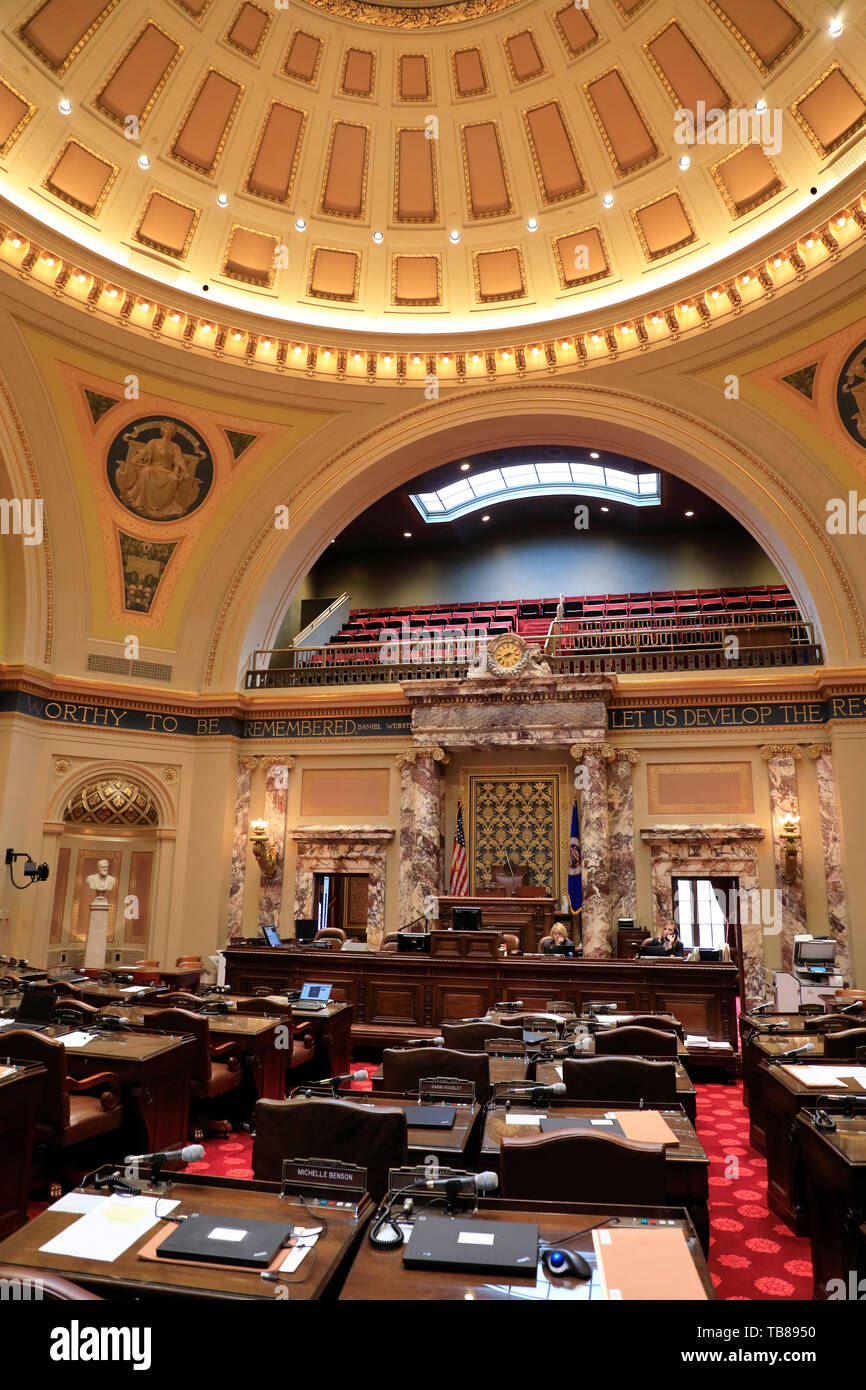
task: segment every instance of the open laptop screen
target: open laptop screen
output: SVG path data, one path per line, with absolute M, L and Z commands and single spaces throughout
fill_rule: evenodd
M 318 1001 L 325 1003 L 329 1001 L 332 987 L 330 984 L 314 983 L 305 983 L 302 988 L 300 999 L 301 1003 L 308 1000 Z

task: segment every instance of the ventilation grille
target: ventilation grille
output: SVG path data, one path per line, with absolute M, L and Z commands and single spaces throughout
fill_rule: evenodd
M 87 660 L 87 671 L 107 674 L 128 676 L 154 680 L 171 681 L 173 672 L 172 666 L 166 664 L 136 660 L 130 660 L 104 654 L 89 654 Z
M 167 283 L 176 284 L 180 273 L 176 267 L 166 264 L 157 258 L 138 251 L 130 250 L 127 256 L 127 263 L 129 268 L 140 272 L 146 275 L 155 277 Z

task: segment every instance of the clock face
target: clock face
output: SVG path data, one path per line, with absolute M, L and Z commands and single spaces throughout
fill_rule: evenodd
M 520 665 L 524 658 L 524 652 L 521 644 L 513 638 L 504 638 L 495 647 L 492 654 L 497 666 L 503 670 L 510 671 Z

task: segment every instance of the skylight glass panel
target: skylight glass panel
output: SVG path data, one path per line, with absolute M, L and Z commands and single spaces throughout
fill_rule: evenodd
M 505 489 L 505 484 L 501 472 L 497 470 L 492 470 L 469 480 L 475 496 L 485 496 Z
M 604 486 L 604 469 L 597 465 L 578 463 L 573 463 L 570 468 L 573 481 L 580 482 L 595 486 Z
M 568 463 L 539 463 L 536 468 L 540 482 L 544 484 L 561 483 L 567 483 L 571 481 L 571 472 Z
M 627 493 L 638 493 L 639 487 L 638 476 L 617 470 L 605 468 L 605 477 L 607 486 Z
M 437 493 L 425 493 L 418 496 L 417 501 L 421 503 L 424 509 L 429 513 L 445 511 L 445 504 L 442 502 Z
M 504 468 L 502 474 L 507 488 L 520 488 L 538 485 L 538 477 L 534 465 L 522 465 Z
M 472 498 L 474 494 L 467 480 L 462 480 L 439 489 L 439 496 L 449 509 L 454 505 Z
M 659 490 L 659 474 L 655 473 L 642 473 L 638 475 L 639 485 L 640 494 L 658 494 Z

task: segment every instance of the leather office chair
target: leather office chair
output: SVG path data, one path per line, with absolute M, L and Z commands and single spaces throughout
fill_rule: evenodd
M 341 928 L 330 927 L 318 930 L 314 938 L 314 944 L 321 943 L 327 941 L 331 943 L 330 949 L 340 949 L 342 943 L 346 941 L 347 935 Z
M 78 1181 L 82 1175 L 118 1153 L 119 1143 L 108 1138 L 120 1129 L 123 1121 L 120 1081 L 115 1073 L 105 1070 L 77 1080 L 68 1075 L 66 1050 L 61 1042 L 24 1028 L 15 1028 L 3 1033 L 3 1055 L 12 1059 L 39 1062 L 46 1070 L 41 1097 L 36 1110 L 36 1171 L 56 1189 L 59 1179 Z M 101 1157 L 94 1157 L 98 1148 Z
M 640 1027 L 654 1029 L 658 1031 L 675 1033 L 680 1039 L 684 1038 L 683 1026 L 678 1020 L 649 1014 L 635 1015 L 627 1022 L 618 1022 L 614 1025 L 618 1028 L 625 1027 Z
M 283 1159 L 318 1157 L 352 1163 L 367 1169 L 369 1193 L 374 1200 L 379 1201 L 388 1187 L 388 1169 L 408 1163 L 408 1143 L 405 1111 L 396 1107 L 367 1109 L 353 1102 L 335 1099 L 297 1097 L 286 1101 L 260 1100 L 255 1107 L 255 1136 L 253 1148 L 253 1173 L 255 1180 L 281 1181 Z
M 644 1060 L 639 1057 L 609 1057 L 565 1058 L 562 1064 L 562 1079 L 565 1085 L 567 1098 L 589 1103 L 644 1100 L 650 1102 L 669 1103 L 676 1102 L 676 1068 L 673 1062 Z
M 487 1054 L 455 1051 L 443 1047 L 423 1047 L 404 1049 L 384 1049 L 382 1058 L 383 1091 L 396 1093 L 417 1091 L 420 1079 L 428 1077 L 451 1077 L 475 1082 L 475 1099 L 481 1104 L 487 1103 L 490 1093 L 489 1058 Z
M 521 1025 L 511 1026 L 488 1023 L 461 1023 L 443 1023 L 440 1028 L 445 1048 L 466 1052 L 483 1052 L 486 1039 L 514 1039 L 522 1044 L 523 1030 Z
M 0 1265 L 0 1284 L 5 1285 L 5 1281 L 17 1281 L 17 1285 L 34 1286 L 39 1289 L 39 1301 L 103 1301 L 100 1295 L 91 1292 L 45 1269 L 29 1269 L 25 1267 Z
M 677 1034 L 648 1028 L 627 1025 L 597 1032 L 595 1036 L 595 1056 L 615 1054 L 642 1057 L 677 1057 Z
M 504 1198 L 537 1200 L 542 1193 L 546 1201 L 575 1201 L 597 1203 L 664 1205 L 666 1201 L 665 1153 L 663 1146 L 639 1143 L 615 1136 L 576 1130 L 502 1139 L 500 1160 L 501 1194 Z
M 507 957 L 521 954 L 521 949 L 520 940 L 518 936 L 512 933 L 504 933 L 501 940 L 505 943 Z
M 99 1007 L 74 998 L 64 998 L 59 1000 L 55 1007 L 54 1014 L 54 1021 L 60 1023 L 73 1023 L 77 1026 L 86 1025 L 93 1020 L 101 1018 L 101 1012 Z
M 552 942 L 552 935 L 549 934 L 544 936 L 539 940 L 538 947 L 538 952 L 543 952 L 546 945 Z
M 858 1048 L 866 1046 L 866 1027 L 857 1027 L 826 1034 L 824 1044 L 824 1057 L 854 1059 Z
M 514 887 L 526 884 L 529 869 L 529 865 L 514 865 L 511 870 L 505 865 L 493 865 L 491 869 L 491 878 L 492 884 L 499 892 L 501 896 L 504 889 L 510 895 Z
M 160 997 L 159 1003 L 168 1008 L 176 1008 L 187 1009 L 192 1012 L 198 1012 L 203 1001 L 201 997 L 187 991 L 178 990 Z
M 279 1017 L 281 1024 L 289 1029 L 292 1043 L 291 1053 L 286 1049 L 286 1070 L 293 1070 L 312 1061 L 315 1055 L 315 1038 L 309 1027 L 309 1021 L 293 1021 L 291 1004 L 284 998 L 266 995 L 244 1000 L 238 1005 L 237 1012 L 242 1014 Z
M 160 967 L 160 962 L 157 960 L 142 960 L 134 963 L 130 968 L 134 970 L 143 970 L 141 969 L 158 970 Z
M 48 986 L 58 997 L 67 997 L 77 999 L 81 997 L 82 991 L 80 987 L 65 981 L 51 981 Z
M 399 948 L 398 944 L 399 936 L 397 933 L 389 933 L 384 936 L 380 948 L 380 952 L 398 952 Z
M 176 958 L 176 968 L 180 967 L 201 968 L 203 963 L 200 955 L 187 955 Z
M 240 1088 L 243 1077 L 242 1058 L 235 1043 L 214 1044 L 211 1039 L 208 1018 L 178 1007 L 155 1010 L 147 1019 L 147 1029 L 171 1034 L 192 1036 L 196 1040 L 190 1091 L 194 1113 L 192 1126 L 194 1138 L 200 1139 L 204 1132 L 224 1135 L 231 1132 L 232 1125 L 228 1120 L 214 1117 L 209 1113 L 221 1099 Z

